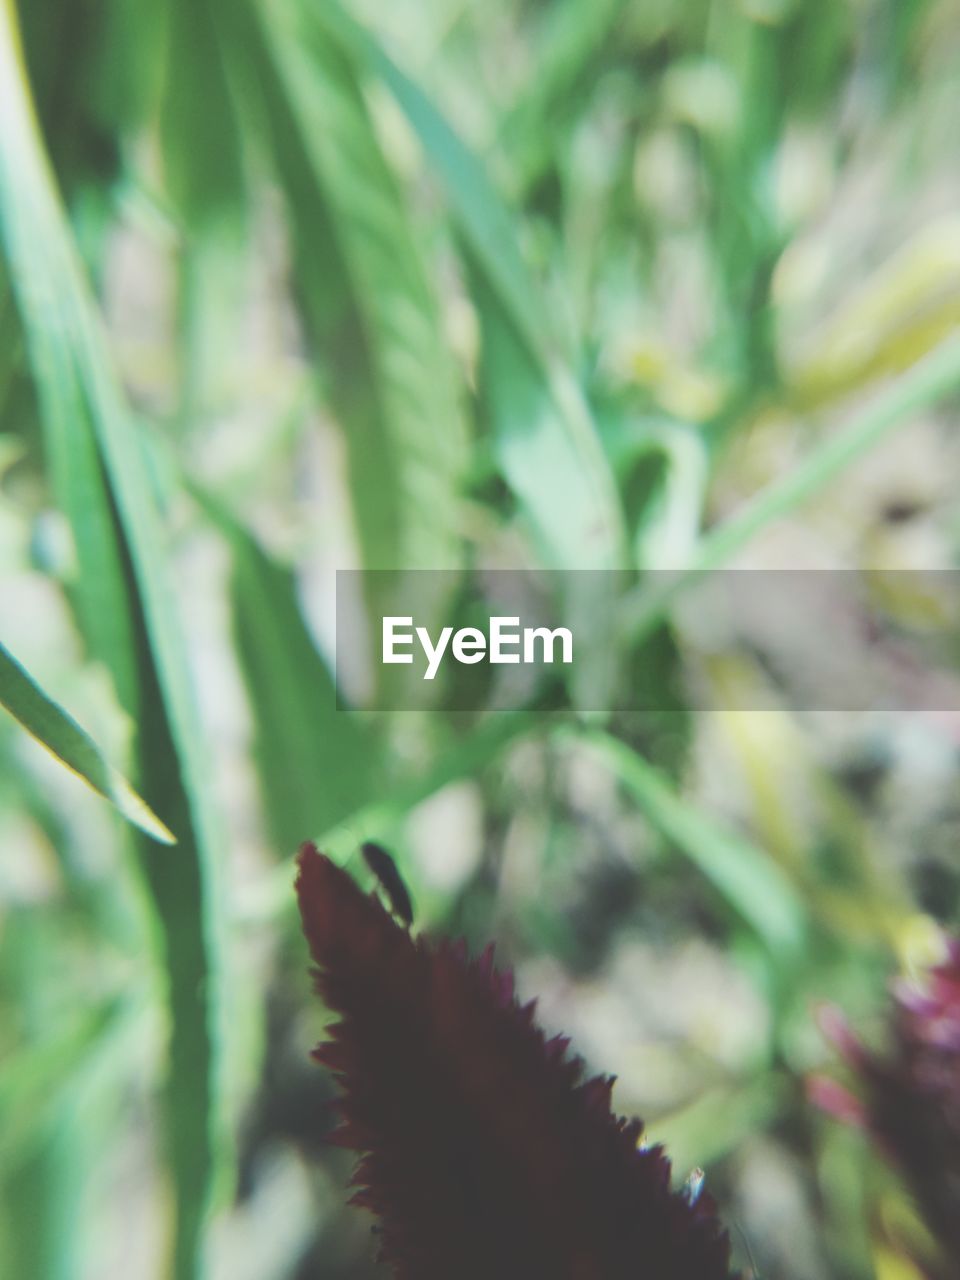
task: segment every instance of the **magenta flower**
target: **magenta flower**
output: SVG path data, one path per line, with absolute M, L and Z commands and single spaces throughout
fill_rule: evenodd
M 873 1052 L 860 1044 L 837 1011 L 827 1010 L 822 1019 L 826 1033 L 839 1048 L 857 1081 L 852 1091 L 828 1079 L 816 1078 L 810 1084 L 810 1094 L 821 1107 L 866 1129 L 901 1174 L 950 1266 L 960 1257 L 960 941 L 951 940 L 943 963 L 932 969 L 921 986 L 900 982 L 894 989 L 889 1044 L 884 1053 Z
M 340 1019 L 313 1056 L 335 1073 L 342 1087 L 337 1142 L 360 1153 L 353 1202 L 372 1210 L 380 1220 L 382 1257 L 402 1280 L 731 1280 L 729 1244 L 709 1196 L 670 1190 L 670 1165 L 661 1148 L 639 1146 L 642 1122 L 619 1119 L 610 1112 L 611 1078 L 582 1079 L 582 1060 L 568 1057 L 565 1037 L 547 1040 L 534 1021 L 534 1005 L 515 1000 L 512 975 L 494 968 L 492 948 L 470 961 L 463 944 L 414 938 L 334 863 L 306 843 L 300 850 L 297 889 L 305 933 L 315 962 L 317 990 Z

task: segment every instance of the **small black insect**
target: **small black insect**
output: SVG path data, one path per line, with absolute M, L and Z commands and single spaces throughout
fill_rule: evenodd
M 361 847 L 361 852 L 367 865 L 376 877 L 389 902 L 390 910 L 409 928 L 413 923 L 414 911 L 410 895 L 399 873 L 392 857 L 382 846 L 374 842 L 364 842 Z

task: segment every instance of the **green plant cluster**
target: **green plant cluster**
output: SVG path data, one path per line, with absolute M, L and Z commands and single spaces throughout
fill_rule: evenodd
M 811 1010 L 828 997 L 868 1031 L 890 975 L 936 958 L 936 925 L 957 926 L 956 714 L 805 715 L 755 655 L 695 663 L 715 711 L 685 681 L 684 601 L 705 571 L 738 568 L 953 568 L 959 534 L 950 410 L 960 384 L 960 186 L 950 163 L 960 97 L 956 0 L 434 0 L 384 7 L 365 0 L 0 0 L 0 700 L 9 712 L 0 731 L 0 1274 L 50 1280 L 135 1274 L 179 1279 L 374 1276 L 370 1243 L 341 1213 L 344 1166 L 323 1149 L 325 1087 L 304 1059 L 315 1038 L 291 889 L 293 851 L 305 838 L 350 867 L 363 839 L 394 849 L 425 926 L 497 942 L 550 1019 L 581 1035 L 591 1067 L 619 1073 L 618 1110 L 641 1113 L 682 1172 L 699 1164 L 766 1275 L 919 1280 L 922 1228 L 907 1195 L 864 1140 L 812 1111 L 803 1081 L 830 1060 Z M 618 673 L 605 710 L 585 712 L 572 686 L 556 712 L 358 713 L 338 701 L 331 659 L 333 569 L 388 570 L 477 567 L 619 570 L 631 583 L 626 623 L 603 638 Z M 892 628 L 945 627 L 936 602 L 894 573 L 880 603 Z M 658 711 L 618 711 L 624 688 L 656 688 Z

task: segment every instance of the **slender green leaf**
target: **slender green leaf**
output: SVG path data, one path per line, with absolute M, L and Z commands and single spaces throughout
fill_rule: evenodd
M 210 1206 L 217 1152 L 228 1150 L 219 1135 L 221 985 L 219 912 L 221 897 L 215 884 L 218 831 L 209 793 L 209 766 L 198 725 L 163 550 L 164 540 L 148 464 L 107 354 L 106 344 L 38 133 L 19 47 L 12 0 L 0 5 L 0 217 L 36 381 L 48 396 L 44 413 L 60 411 L 49 390 L 59 376 L 71 379 L 71 395 L 86 411 L 60 422 L 64 458 L 90 459 L 93 450 L 85 435 L 92 426 L 110 497 L 99 496 L 100 550 L 107 546 L 106 530 L 113 525 L 117 542 L 108 559 L 124 568 L 114 593 L 125 605 L 136 691 L 118 678 L 118 693 L 138 719 L 139 787 L 148 802 L 162 814 L 181 845 L 175 858 L 144 857 L 142 865 L 151 890 L 165 968 L 170 1014 L 169 1065 L 164 1099 L 167 1140 L 176 1211 L 174 1275 L 186 1280 L 199 1274 L 205 1225 Z M 96 562 L 83 563 L 84 539 L 77 536 L 78 507 L 75 501 L 65 508 L 74 525 L 82 582 L 96 569 Z M 48 365 L 40 357 L 47 351 L 56 357 Z
M 528 346 L 524 345 L 497 295 L 489 287 L 489 278 L 478 272 L 473 291 L 479 307 L 483 337 L 482 385 L 493 434 L 495 458 L 532 528 L 540 552 L 554 568 L 607 568 L 606 523 L 597 522 L 597 495 L 584 480 L 583 460 L 572 436 L 559 425 L 555 401 Z
M 314 838 L 372 800 L 381 770 L 380 750 L 373 736 L 347 706 L 338 707 L 335 683 L 308 630 L 298 603 L 293 573 L 271 559 L 250 535 L 208 500 L 204 503 L 229 541 L 233 555 L 231 595 L 236 646 L 254 720 L 254 747 L 269 825 L 278 855 L 289 857 L 304 839 Z
M 58 1124 L 43 1144 L 28 1150 L 12 1169 L 0 1169 L 0 1264 L 5 1275 L 30 1277 L 34 1280 L 80 1280 L 83 1225 L 80 1207 L 84 1185 L 80 1170 L 76 1116 L 68 1114 L 66 1106 Z M 70 1247 L 64 1248 L 63 1241 L 70 1241 Z
M 166 71 L 160 116 L 160 136 L 167 191 L 182 223 L 182 251 L 179 256 L 179 324 L 177 333 L 180 382 L 180 416 L 185 430 L 193 428 L 220 399 L 227 379 L 232 375 L 231 363 L 223 360 L 223 352 L 235 348 L 241 338 L 247 277 L 236 268 L 246 249 L 247 197 L 241 132 L 222 44 L 217 0 L 173 0 L 168 6 L 169 37 L 166 43 Z
M 168 191 L 191 231 L 237 220 L 243 211 L 244 179 L 239 133 L 216 22 L 216 4 L 211 0 L 174 0 L 167 6 L 169 26 L 166 73 L 161 113 L 161 138 Z
M 627 0 L 594 0 L 588 5 L 579 0 L 568 0 L 545 11 L 543 26 L 534 37 L 536 53 L 532 77 L 498 124 L 498 141 L 510 159 L 510 170 L 515 187 L 522 192 L 534 185 L 557 160 L 557 141 L 563 127 L 576 120 L 582 101 L 596 88 L 595 66 L 628 7 Z
M 70 927 L 70 907 L 61 910 L 46 904 L 12 907 L 5 915 L 0 951 L 2 1010 L 0 1030 L 5 1046 L 0 1068 L 0 1264 L 3 1275 L 29 1276 L 33 1280 L 79 1280 L 87 1267 L 84 1246 L 90 1224 L 82 1213 L 97 1153 L 96 1138 L 101 1137 L 95 1101 L 105 1083 L 113 1084 L 108 1093 L 112 1103 L 116 1095 L 115 1067 L 127 1057 L 134 1033 L 143 1031 L 143 985 L 131 990 L 128 972 L 125 994 L 78 999 L 81 990 L 90 993 Z
M 519 251 L 515 225 L 481 165 L 418 86 L 393 63 L 376 42 L 332 4 L 312 11 L 316 41 L 333 28 L 365 59 L 370 71 L 382 80 L 408 118 L 443 189 L 478 283 L 482 281 L 481 316 L 485 323 L 484 339 L 502 369 L 495 387 L 513 387 L 524 413 L 497 413 L 506 401 L 497 395 L 493 423 L 500 464 L 538 530 L 549 540 L 554 564 L 567 568 L 614 568 L 627 564 L 626 541 L 617 494 L 591 411 L 561 349 L 548 304 L 532 278 Z M 559 474 L 563 482 L 560 496 L 552 487 Z M 558 514 L 574 493 L 562 521 Z
M 780 868 L 749 840 L 722 829 L 675 793 L 663 774 L 624 743 L 604 733 L 589 733 L 584 739 L 610 767 L 635 800 L 651 824 L 694 863 L 740 917 L 767 944 L 774 955 L 785 959 L 801 950 L 805 931 L 805 910 L 798 895 Z
M 175 843 L 175 837 L 124 778 L 108 764 L 96 744 L 68 713 L 41 688 L 0 642 L 0 702 L 38 741 L 97 792 L 112 803 L 126 819 L 152 838 L 166 844 Z
M 722 567 L 768 525 L 785 516 L 816 495 L 864 455 L 889 432 L 912 421 L 917 413 L 960 389 L 960 335 L 949 338 L 894 383 L 886 393 L 868 407 L 845 428 L 829 436 L 801 464 L 749 500 L 738 512 L 703 537 L 684 570 L 650 588 L 642 588 L 626 605 L 623 624 L 635 642 L 655 630 L 678 597 L 706 573 Z
M 132 716 L 136 714 L 137 686 L 132 625 L 121 550 L 114 525 L 114 514 L 89 417 L 89 410 L 71 348 L 70 316 L 62 304 L 62 283 L 73 269 L 49 200 L 32 200 L 21 175 L 31 163 L 25 149 L 40 142 L 17 110 L 18 71 L 11 46 L 0 53 L 4 60 L 0 97 L 2 150 L 0 154 L 0 225 L 8 259 L 11 282 L 22 314 L 22 329 L 41 414 L 44 450 L 57 503 L 69 520 L 76 554 L 75 564 L 68 571 L 66 587 L 93 656 L 103 662 L 112 675 L 120 701 Z M 33 269 L 33 261 L 41 254 L 45 259 L 43 271 Z
M 96 1060 L 129 1032 L 139 1019 L 143 1005 L 125 998 L 111 997 L 79 1011 L 66 1026 L 53 1028 L 45 1040 L 26 1045 L 7 1056 L 0 1073 L 0 1130 L 4 1135 L 4 1164 L 11 1164 L 26 1156 L 33 1145 L 44 1140 L 66 1094 Z
M 311 333 L 319 344 L 327 388 L 345 428 L 353 500 L 364 565 L 370 568 L 453 568 L 461 561 L 459 502 L 468 444 L 457 394 L 457 374 L 440 321 L 423 253 L 393 175 L 385 160 L 358 79 L 356 59 L 321 27 L 313 27 L 307 40 L 295 5 L 243 0 L 255 20 L 247 30 L 237 28 L 232 44 L 239 80 L 261 106 L 271 158 L 285 192 L 294 240 L 298 292 Z

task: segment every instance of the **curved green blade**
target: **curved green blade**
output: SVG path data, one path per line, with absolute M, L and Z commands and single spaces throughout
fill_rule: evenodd
M 74 719 L 37 684 L 4 645 L 0 642 L 0 703 L 41 744 L 94 790 L 114 805 L 124 818 L 153 839 L 165 844 L 176 844 L 176 837 L 132 787 L 106 760 L 97 745 Z

